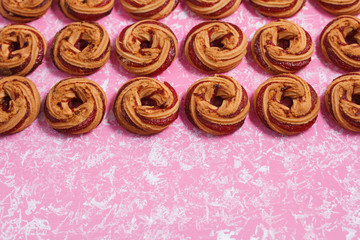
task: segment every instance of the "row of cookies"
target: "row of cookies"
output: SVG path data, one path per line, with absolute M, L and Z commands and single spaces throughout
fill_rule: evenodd
M 143 20 L 123 28 L 116 41 L 116 51 L 119 62 L 128 72 L 138 75 L 156 75 L 167 69 L 178 55 L 178 42 L 175 35 L 167 25 L 154 20 Z M 267 24 L 257 30 L 251 42 L 251 48 L 252 54 L 258 65 L 271 74 L 288 73 L 293 73 L 303 68 L 310 63 L 314 49 L 314 45 L 311 37 L 304 29 L 295 23 L 287 20 L 278 20 Z M 234 24 L 220 21 L 207 21 L 194 26 L 187 35 L 185 40 L 184 49 L 186 58 L 195 68 L 208 73 L 224 73 L 234 68 L 241 62 L 247 51 L 247 38 L 240 28 Z M 55 35 L 51 49 L 51 58 L 57 68 L 72 75 L 82 76 L 91 74 L 102 68 L 107 62 L 110 56 L 110 39 L 105 29 L 99 24 L 92 22 L 73 22 L 63 28 Z M 24 76 L 32 72 L 41 64 L 47 48 L 45 39 L 35 28 L 22 24 L 12 24 L 0 29 L 0 75 L 19 75 Z M 349 71 L 355 71 L 360 69 L 359 39 L 360 19 L 349 15 L 336 17 L 324 29 L 320 37 L 322 50 L 327 59 L 339 67 Z
M 113 8 L 115 0 L 85 0 L 81 1 L 71 0 L 59 0 L 58 5 L 66 17 L 76 21 L 95 21 L 110 14 Z M 35 20 L 39 18 L 45 14 L 52 4 L 52 0 L 45 0 L 35 1 L 27 0 L 23 1 L 9 0 L 1 0 L 0 9 L 0 14 L 4 17 L 12 21 L 21 22 L 27 22 Z M 139 20 L 148 19 L 158 20 L 167 16 L 175 9 L 180 0 L 166 0 L 168 1 L 158 0 L 147 1 L 131 0 L 120 0 L 123 7 L 132 17 Z M 206 19 L 220 19 L 228 16 L 234 13 L 239 7 L 243 0 L 220 0 L 216 1 L 198 0 L 186 0 L 188 7 L 199 16 Z M 269 17 L 284 18 L 290 17 L 297 13 L 305 4 L 306 0 L 288 0 L 284 1 L 272 0 L 249 0 L 251 5 L 261 14 Z M 332 0 L 318 0 L 319 5 L 328 12 L 335 15 L 345 15 L 343 14 L 355 15 L 360 12 L 360 2 L 357 0 L 348 0 L 344 1 Z
M 316 121 L 320 107 L 320 101 L 317 94 L 310 84 L 294 74 L 280 74 L 270 78 L 261 84 L 256 90 L 253 98 L 255 112 L 260 121 L 269 128 L 282 134 L 291 135 L 298 134 L 310 128 Z M 191 85 L 187 90 L 184 101 L 185 112 L 190 122 L 203 131 L 215 135 L 223 135 L 232 133 L 239 129 L 243 124 L 250 108 L 249 98 L 245 89 L 234 78 L 224 75 L 215 76 L 202 78 Z M 139 77 L 127 81 L 119 90 L 113 105 L 113 112 L 118 123 L 128 131 L 142 135 L 151 135 L 162 131 L 178 118 L 180 100 L 174 88 L 167 82 L 163 83 L 155 79 L 147 77 Z M 107 100 L 105 92 L 97 83 L 84 78 L 72 77 L 60 81 L 54 85 L 47 95 L 44 106 L 44 115 L 46 120 L 52 128 L 62 133 L 77 134 L 86 133 L 97 127 L 101 122 L 105 115 Z M 1 100 L 0 129 L 0 134 L 11 134 L 21 131 L 27 127 L 36 119 L 40 109 L 40 96 L 34 83 L 25 77 L 17 76 L 11 76 L 0 79 L 0 96 Z M 325 99 L 326 106 L 332 118 L 341 126 L 348 130 L 360 132 L 360 73 L 350 73 L 335 79 L 327 88 Z

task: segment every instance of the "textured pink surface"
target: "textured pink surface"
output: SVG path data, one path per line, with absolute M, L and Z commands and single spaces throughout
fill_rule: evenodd
M 348 132 L 337 126 L 326 111 L 323 99 L 326 86 L 336 77 L 345 73 L 324 60 L 319 47 L 319 37 L 321 30 L 332 17 L 319 8 L 314 0 L 309 0 L 301 12 L 290 19 L 304 27 L 311 34 L 316 46 L 312 62 L 297 74 L 310 83 L 319 94 L 322 105 L 318 120 L 312 128 L 301 135 L 290 137 L 282 136 L 265 128 L 256 117 L 252 108 L 242 128 L 230 136 L 216 137 L 201 132 L 189 123 L 182 107 L 178 119 L 165 131 L 155 136 L 143 137 L 128 133 L 117 124 L 110 110 L 117 91 L 123 83 L 135 76 L 125 72 L 117 62 L 113 48 L 111 59 L 101 71 L 88 77 L 101 85 L 106 92 L 108 99 L 107 115 L 101 125 L 89 134 L 74 136 L 60 134 L 48 127 L 42 111 L 34 123 L 21 133 L 0 138 L 0 239 L 249 239 L 358 239 L 360 235 L 360 191 L 359 134 Z M 182 50 L 185 35 L 191 28 L 202 20 L 189 11 L 183 0 L 174 12 L 162 22 L 170 26 L 179 40 L 180 54 L 176 61 L 157 79 L 169 82 L 183 99 L 187 88 L 196 80 L 207 75 L 196 70 L 187 63 Z M 256 65 L 249 52 L 240 65 L 228 73 L 239 81 L 252 97 L 256 87 L 270 76 Z M 241 27 L 250 41 L 256 29 L 273 20 L 259 15 L 245 0 L 235 14 L 225 19 Z M 56 82 L 70 76 L 55 69 L 47 53 L 44 63 L 28 77 L 36 83 L 43 101 L 47 93 Z M 29 24 L 42 32 L 50 45 L 54 34 L 71 21 L 65 18 L 55 2 L 44 17 Z M 122 9 L 118 0 L 111 15 L 99 21 L 110 34 L 113 46 L 117 36 L 125 26 L 134 22 Z M 1 27 L 10 23 L 6 20 L 0 19 Z

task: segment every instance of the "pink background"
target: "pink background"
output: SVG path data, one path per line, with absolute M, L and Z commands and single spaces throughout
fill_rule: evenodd
M 319 36 L 322 28 L 333 18 L 317 6 L 315 0 L 309 0 L 301 11 L 290 19 L 305 28 L 311 35 L 316 47 L 311 63 L 297 74 L 312 85 L 319 95 L 322 105 L 317 122 L 311 129 L 304 133 L 294 137 L 283 136 L 266 129 L 256 117 L 252 108 L 242 128 L 230 136 L 215 137 L 198 130 L 189 123 L 185 115 L 182 102 L 179 117 L 165 132 L 149 137 L 137 136 L 126 131 L 117 124 L 111 109 L 117 90 L 128 80 L 136 76 L 125 72 L 117 62 L 114 49 L 115 38 L 125 26 L 134 22 L 117 0 L 113 12 L 98 22 L 106 28 L 112 40 L 112 57 L 103 69 L 88 77 L 101 85 L 107 94 L 108 100 L 107 112 L 104 121 L 92 132 L 84 135 L 72 136 L 60 134 L 50 128 L 45 121 L 43 111 L 31 126 L 18 134 L 0 137 L 0 239 L 241 239 L 358 239 L 360 235 L 360 191 L 359 134 L 349 132 L 337 126 L 326 111 L 323 98 L 326 87 L 334 78 L 344 73 L 323 58 L 319 45 Z M 187 63 L 183 53 L 184 37 L 191 28 L 203 20 L 191 13 L 182 0 L 179 5 L 171 15 L 161 21 L 171 27 L 179 41 L 179 56 L 169 69 L 156 78 L 162 81 L 168 81 L 183 99 L 187 88 L 196 80 L 207 75 L 196 70 Z M 271 76 L 256 65 L 248 49 L 248 53 L 240 65 L 228 73 L 243 85 L 251 98 L 258 85 Z M 273 20 L 260 15 L 244 0 L 237 12 L 224 20 L 239 25 L 250 41 L 256 29 Z M 47 52 L 45 62 L 28 77 L 36 83 L 43 101 L 47 93 L 56 82 L 69 76 L 54 67 Z M 60 11 L 55 1 L 50 10 L 40 19 L 29 24 L 44 34 L 49 46 L 55 33 L 70 22 Z M 0 26 L 8 25 L 10 21 L 0 18 Z

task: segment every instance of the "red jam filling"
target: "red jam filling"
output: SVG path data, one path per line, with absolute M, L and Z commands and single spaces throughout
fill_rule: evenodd
M 137 129 L 142 130 L 142 129 L 135 124 L 130 118 L 124 108 L 124 104 L 123 99 L 120 104 L 121 104 L 121 113 L 126 122 L 132 126 Z
M 201 117 L 200 114 L 199 115 L 197 111 L 196 113 L 197 119 L 205 126 L 210 129 L 211 129 L 216 132 L 223 134 L 231 134 L 242 126 L 244 122 L 244 120 L 239 122 L 235 124 L 229 125 L 222 125 L 216 124 L 209 122 Z
M 242 110 L 247 105 L 248 101 L 248 97 L 247 93 L 243 87 L 242 88 L 243 97 L 239 106 L 237 110 L 238 111 L 236 111 L 232 114 L 225 116 L 224 117 L 230 118 L 234 117 L 239 114 Z
M 58 49 L 58 54 L 57 56 L 62 65 L 67 69 L 78 74 L 90 74 L 98 70 L 100 68 L 82 68 L 75 66 L 72 65 L 67 62 L 64 61 L 66 60 L 63 60 L 60 54 L 59 50 Z M 59 69 L 59 70 L 63 71 L 62 69 L 57 66 Z M 60 50 L 60 47 L 59 48 Z
M 288 47 L 289 49 L 290 44 L 290 40 L 286 39 L 279 39 L 277 43 L 277 47 L 278 46 L 284 49 L 285 51 Z
M 10 96 L 6 95 L 6 96 L 2 98 L 1 103 L 1 107 L 2 111 L 7 112 L 8 112 L 8 111 L 10 107 L 10 103 L 11 99 Z
M 213 96 L 210 101 L 211 104 L 217 107 L 220 107 L 222 104 L 224 99 L 222 97 L 218 96 Z
M 195 52 L 193 43 L 195 38 L 195 36 L 193 36 L 190 41 L 188 45 L 188 56 L 190 57 L 191 61 L 197 68 L 202 69 L 202 70 L 213 74 L 214 70 L 208 67 L 201 62 L 201 61 L 197 56 Z
M 327 54 L 329 58 L 334 64 L 340 68 L 341 68 L 348 71 L 355 71 L 359 69 L 357 68 L 352 66 L 346 63 L 340 59 L 334 51 L 333 51 L 331 46 L 327 38 L 327 34 L 325 37 L 324 44 Z M 351 56 L 347 55 L 348 57 L 353 58 L 356 56 Z
M 311 58 L 302 61 L 294 62 L 288 62 L 278 61 L 274 59 L 272 59 L 270 55 L 267 52 L 265 55 L 269 60 L 269 61 L 275 65 L 279 66 L 287 70 L 292 71 L 297 71 L 301 69 L 310 63 L 311 59 Z
M 30 22 L 32 19 L 36 19 L 38 17 L 32 17 L 19 15 L 14 13 L 7 10 L 3 3 L 5 1 L 1 1 L 2 8 L 6 13 L 9 16 L 19 18 L 26 19 L 30 19 Z M 5 16 L 3 17 L 7 18 L 9 17 Z
M 145 40 L 144 40 L 142 41 L 141 42 L 140 46 L 141 50 L 140 51 L 143 49 L 146 49 L 151 48 L 152 44 L 152 42 Z
M 88 127 L 94 120 L 96 116 L 97 111 L 97 107 L 98 106 L 94 105 L 94 109 L 93 110 L 90 114 L 87 119 L 84 120 L 84 121 L 77 125 L 73 127 L 66 129 L 54 129 L 58 131 L 58 132 L 67 133 L 77 132 Z
M 160 126 L 165 126 L 169 125 L 174 121 L 177 119 L 178 115 L 178 111 L 166 118 L 158 119 L 149 119 L 139 116 L 142 121 L 148 124 Z
M 322 1 L 319 1 L 319 4 L 323 6 L 325 8 L 335 10 L 339 10 L 344 8 L 348 8 L 353 6 L 357 4 L 358 4 L 359 1 L 357 0 L 352 3 L 348 4 L 336 4 L 326 3 Z
M 250 0 L 250 4 L 254 7 L 259 11 L 261 12 L 272 13 L 278 13 L 285 12 L 290 10 L 296 5 L 297 1 L 297 0 L 292 2 L 288 7 L 268 7 L 259 5 Z M 301 9 L 300 7 L 299 11 Z M 304 2 L 305 4 L 305 1 Z
M 38 54 L 34 65 L 30 71 L 29 74 L 32 72 L 41 64 L 45 54 L 44 53 L 44 44 L 46 43 L 44 43 L 42 38 L 38 33 L 34 32 L 37 36 L 39 40 L 38 41 Z
M 285 123 L 283 123 L 277 120 L 271 116 L 269 112 L 268 111 L 269 117 L 269 119 L 271 122 L 279 127 L 284 130 L 291 133 L 299 133 L 305 131 L 311 127 L 315 122 L 317 118 L 317 116 L 312 120 L 304 124 L 298 125 L 293 125 Z
M 144 97 L 146 98 L 142 98 L 141 101 L 141 105 L 146 106 L 153 106 L 151 107 L 157 106 L 157 104 L 155 100 L 150 98 L 151 97 Z
M 356 40 L 355 36 L 358 32 L 358 29 L 355 29 L 353 30 L 349 33 L 346 35 L 345 40 L 348 45 L 353 44 L 358 44 L 357 40 Z
M 99 8 L 107 5 L 112 1 L 110 0 L 105 0 L 100 3 L 94 6 L 97 8 Z
M 81 51 L 86 48 L 89 44 L 89 42 L 80 38 L 74 45 L 74 47 Z
M 194 5 L 202 7 L 210 7 L 216 4 L 216 2 L 210 2 L 195 0 L 186 0 L 189 2 L 193 4 Z
M 85 14 L 74 11 L 67 3 L 65 0 L 65 7 L 67 12 L 75 18 L 86 21 L 94 21 L 106 16 L 110 14 L 112 10 L 112 8 L 108 11 L 103 13 L 91 14 Z M 99 8 L 104 6 L 110 3 L 112 1 L 108 0 L 104 0 L 104 1 L 93 7 L 95 8 Z
M 352 102 L 360 106 L 360 94 L 353 94 L 352 97 Z
M 17 130 L 23 125 L 30 114 L 30 105 L 28 101 L 27 104 L 27 110 L 23 118 L 19 121 L 17 125 L 11 129 L 3 133 L 4 134 L 8 134 L 16 131 Z
M 14 75 L 26 68 L 26 67 L 29 63 L 30 62 L 32 57 L 32 53 L 30 53 L 28 57 L 23 61 L 21 65 L 19 65 L 16 67 L 9 69 L 12 73 L 11 75 Z M 34 64 L 33 70 L 35 66 L 36 69 L 35 65 Z M 9 56 L 10 58 L 10 55 Z
M 210 47 L 216 47 L 220 49 L 220 50 L 224 50 L 226 49 L 223 43 L 222 42 L 223 40 L 227 38 L 230 38 L 234 35 L 231 33 L 229 33 L 225 35 L 220 38 L 214 40 L 210 42 Z M 212 28 L 210 32 L 209 30 L 209 37 L 210 39 L 213 32 L 213 30 Z
M 292 98 L 288 97 L 282 97 L 280 103 L 285 106 L 289 108 L 290 110 L 291 106 L 292 108 L 293 102 Z
M 140 17 L 145 18 L 151 17 L 151 16 L 155 15 L 165 8 L 169 3 L 169 0 L 167 0 L 164 4 L 159 7 L 158 8 L 148 12 L 136 13 L 131 13 L 131 15 Z M 175 9 L 179 2 L 178 0 L 176 0 L 176 1 L 172 10 Z
M 16 14 L 7 10 L 4 6 L 3 1 L 1 1 L 2 8 L 7 14 L 8 15 L 12 17 L 20 18 L 25 19 L 29 19 L 29 21 L 33 20 L 38 18 L 38 16 L 33 17 L 31 16 L 25 16 Z M 42 7 L 48 3 L 48 0 L 45 0 L 38 5 L 33 7 L 27 8 L 28 9 L 37 9 Z M 5 16 L 4 16 L 5 18 L 7 17 Z
M 146 6 L 144 4 L 140 4 L 134 1 L 130 0 L 125 0 L 127 3 L 135 7 L 140 8 Z
M 68 100 L 68 105 L 71 110 L 74 111 L 74 109 L 82 105 L 83 103 L 83 101 L 79 98 L 72 98 L 69 102 Z
M 173 41 L 171 41 L 171 46 L 169 52 L 165 61 L 164 62 L 157 70 L 150 74 L 151 76 L 155 76 L 161 73 L 167 69 L 170 66 L 174 59 L 176 54 L 175 50 L 175 46 Z
M 48 0 L 45 0 L 43 1 L 38 5 L 31 8 L 28 9 L 35 9 L 40 8 L 48 3 Z
M 272 84 L 273 83 L 269 83 L 265 85 L 259 90 L 259 91 L 256 98 L 255 112 L 259 119 L 266 127 L 270 128 L 270 127 L 267 122 L 266 120 L 265 122 L 264 108 L 263 110 L 264 93 L 268 86 Z
M 263 47 L 265 46 L 261 47 L 260 44 L 260 38 L 264 30 L 262 30 L 257 36 L 255 40 L 254 46 L 253 48 L 253 52 L 256 57 L 256 59 L 259 63 L 260 65 L 266 69 L 271 72 L 273 72 L 273 71 L 268 65 L 265 61 L 263 57 L 261 52 L 261 48 L 265 48 Z
M 178 100 L 178 96 L 175 90 L 168 82 L 164 82 L 164 83 L 169 89 L 172 93 L 173 97 L 173 101 L 171 105 L 168 107 L 171 108 L 176 104 Z
M 360 122 L 357 121 L 353 119 L 344 113 L 343 109 L 341 108 L 340 107 L 340 112 L 342 116 L 348 123 L 354 127 L 359 128 L 360 130 Z
M 47 103 L 48 99 L 47 96 L 45 101 L 44 108 L 44 114 L 48 120 L 55 123 L 60 122 L 65 122 L 65 120 L 62 120 L 54 118 L 52 115 L 51 116 L 47 107 Z
M 17 42 L 11 42 L 8 49 L 10 53 L 11 52 L 21 49 L 18 37 L 17 38 Z
M 237 1 L 235 0 L 230 0 L 226 5 L 217 11 L 214 12 L 210 14 L 206 14 L 205 16 L 211 17 L 215 17 L 219 16 L 224 13 L 231 9 L 235 3 Z

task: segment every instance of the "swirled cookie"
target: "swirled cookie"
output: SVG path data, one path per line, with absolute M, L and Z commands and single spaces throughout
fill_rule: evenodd
M 219 19 L 224 18 L 231 15 L 232 14 L 237 10 L 242 2 L 242 0 L 190 0 L 186 0 L 186 2 L 188 6 L 191 10 L 193 12 L 199 16 L 206 19 Z
M 52 0 L 0 0 L 0 13 L 3 17 L 12 21 L 19 22 L 29 22 L 37 19 L 44 15 L 51 6 Z
M 327 88 L 325 95 L 325 103 L 328 111 L 333 119 L 342 127 L 348 130 L 353 131 L 360 132 L 360 73 L 350 73 L 341 76 L 335 79 Z
M 128 12 L 134 19 L 141 20 L 147 19 L 158 20 L 164 18 L 170 14 L 177 6 L 179 2 L 179 0 L 127 0 L 120 0 L 121 3 L 126 12 Z
M 292 16 L 299 12 L 305 4 L 306 0 L 250 0 L 250 4 L 260 13 L 265 16 L 279 18 L 287 18 Z
M 331 14 L 336 15 L 355 15 L 359 13 L 360 11 L 360 1 L 358 0 L 316 0 L 323 9 Z
M 340 16 L 332 20 L 323 30 L 320 37 L 320 42 L 322 51 L 325 57 L 334 64 L 340 68 L 349 71 L 355 71 L 360 69 L 360 26 L 360 19 L 353 16 L 343 15 L 345 16 Z
M 167 69 L 176 58 L 178 51 L 178 43 L 176 37 L 169 27 L 155 20 L 142 20 L 123 29 L 116 41 L 116 50 L 118 59 L 121 65 L 129 72 L 138 75 L 156 75 Z
M 0 75 L 6 76 L 13 75 L 18 75 L 23 76 L 28 74 L 32 72 L 41 64 L 46 52 L 47 48 L 46 42 L 42 34 L 32 27 L 24 24 L 13 24 L 3 27 L 0 31 Z
M 288 20 L 278 20 L 268 24 L 257 30 L 251 42 L 251 48 L 252 54 L 258 65 L 271 74 L 286 73 L 292 73 L 301 69 L 310 63 L 312 54 L 314 50 L 314 46 L 310 35 L 300 26 Z
M 310 128 L 316 121 L 320 107 L 320 101 L 317 94 L 310 84 L 309 84 L 298 76 L 291 74 L 281 74 L 270 78 L 258 87 L 254 95 L 254 104 L 257 117 L 269 128 L 279 133 L 287 135 L 294 135 L 302 132 Z
M 86 22 L 74 22 L 67 25 L 56 34 L 53 41 L 51 51 L 51 57 L 56 67 L 61 70 L 72 75 L 77 75 L 82 76 L 91 74 L 97 71 L 105 65 L 110 56 L 110 42 L 109 37 L 105 29 L 100 25 L 96 23 Z
M 10 77 L 5 77 L 0 80 L 0 134 L 11 134 L 22 131 L 26 128 L 35 120 L 39 113 L 40 109 L 40 96 L 36 87 L 34 83 L 28 79 L 24 77 L 18 76 L 8 76 Z
M 134 133 L 142 135 L 149 135 L 159 133 L 169 126 L 178 117 L 179 103 L 179 99 L 175 90 L 167 82 L 163 83 L 155 79 L 146 77 L 140 77 L 129 80 L 121 87 L 118 92 L 113 107 L 113 112 L 119 124 L 127 130 Z
M 89 21 L 94 21 L 106 16 L 110 14 L 113 8 L 115 0 L 59 0 L 58 3 L 61 10 L 65 16 L 71 19 L 76 21 L 80 20 Z
M 58 132 L 64 133 L 77 134 L 86 133 L 97 127 L 101 122 L 105 114 L 107 100 L 106 95 L 101 87 L 93 81 L 83 78 L 72 77 L 60 81 L 52 87 L 47 96 L 45 101 L 44 112 L 45 118 L 49 125 Z
M 247 40 L 245 34 L 235 25 L 230 23 L 218 21 L 208 21 L 199 24 L 192 28 L 186 37 L 184 49 L 186 58 L 191 64 L 191 65 L 200 70 L 209 73 L 221 73 L 226 72 L 236 67 L 241 62 L 247 51 Z
M 196 127 L 208 133 L 215 135 L 223 135 L 232 133 L 242 126 L 249 111 L 250 105 L 246 90 L 235 80 L 231 77 L 223 75 L 214 75 L 216 76 L 202 78 L 191 85 L 187 91 L 185 98 L 185 111 L 188 118 Z

